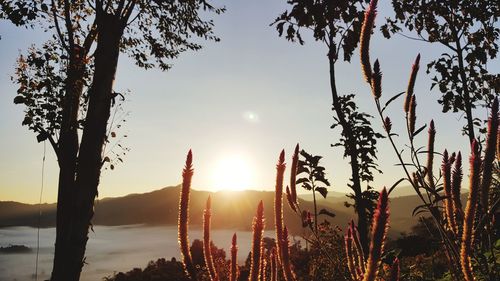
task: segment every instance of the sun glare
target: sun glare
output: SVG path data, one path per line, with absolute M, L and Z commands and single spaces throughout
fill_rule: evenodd
M 248 162 L 244 157 L 236 155 L 232 155 L 221 159 L 217 162 L 214 168 L 213 179 L 213 185 L 215 189 L 220 190 L 242 190 L 250 188 L 252 183 L 252 170 Z

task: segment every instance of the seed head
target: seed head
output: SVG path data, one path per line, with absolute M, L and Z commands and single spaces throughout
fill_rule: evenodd
M 275 221 L 276 241 L 282 241 L 283 237 L 283 195 L 283 183 L 284 173 L 286 166 L 284 162 L 284 150 L 281 151 L 279 158 L 278 163 L 276 167 L 277 171 L 276 179 L 275 192 L 274 209 Z M 278 260 L 281 260 L 281 243 L 277 243 Z
M 264 214 L 263 203 L 261 200 L 257 209 L 256 216 L 254 217 L 253 226 L 252 252 L 251 255 L 251 265 L 249 281 L 259 281 L 260 271 L 261 256 L 263 251 L 263 247 L 262 243 L 264 227 Z
M 382 74 L 380 69 L 380 65 L 378 59 L 377 59 L 374 64 L 374 65 L 371 82 L 372 93 L 375 99 L 379 99 L 381 97 L 382 91 L 381 80 L 382 82 Z
M 384 126 L 385 128 L 387 133 L 390 134 L 392 127 L 392 123 L 389 117 L 385 117 L 384 122 Z
M 204 252 L 203 250 L 204 255 L 205 263 L 209 273 L 211 281 L 218 281 L 219 279 L 214 263 L 211 246 L 212 242 L 210 236 L 211 214 L 211 197 L 209 196 L 206 203 L 206 209 L 204 210 L 203 223 L 203 244 Z
M 292 269 L 290 259 L 289 245 L 288 230 L 286 226 L 284 226 L 283 233 L 283 239 L 281 242 L 282 256 L 281 263 L 282 261 L 283 277 L 284 275 L 286 281 L 295 281 L 296 279 L 295 274 Z
M 296 205 L 298 205 L 296 189 L 296 176 L 298 167 L 299 149 L 299 144 L 297 144 L 295 148 L 292 160 L 290 175 L 290 182 L 291 196 L 292 202 Z
M 417 104 L 415 95 L 413 95 L 411 96 L 410 105 L 410 109 L 408 115 L 408 123 L 410 135 L 413 139 L 413 135 L 415 131 L 416 115 L 416 106 Z
M 410 76 L 410 77 L 407 88 L 405 101 L 404 106 L 404 110 L 407 114 L 408 113 L 410 108 L 410 102 L 411 98 L 413 95 L 414 91 L 414 87 L 418 71 L 419 70 L 420 54 L 418 54 L 413 65 L 412 66 L 412 70 Z
M 452 158 L 449 157 L 446 149 L 443 154 L 443 159 L 441 167 L 443 179 L 443 188 L 446 199 L 444 201 L 445 212 L 447 220 L 448 228 L 453 232 L 457 227 L 453 210 L 453 205 L 451 185 L 451 174 Z
M 238 279 L 239 271 L 238 273 L 237 254 L 238 249 L 237 242 L 237 237 L 236 233 L 234 233 L 232 238 L 231 255 L 231 266 L 230 277 L 230 281 L 235 281 Z
M 488 129 L 486 142 L 485 155 L 483 165 L 482 177 L 481 188 L 481 205 L 484 213 L 487 213 L 489 210 L 489 192 L 492 178 L 493 164 L 495 159 L 497 139 L 499 124 L 499 107 L 498 98 L 495 98 L 491 110 L 490 117 L 488 121 Z
M 473 231 L 475 216 L 477 209 L 477 203 L 480 190 L 480 178 L 481 160 L 479 146 L 476 140 L 474 140 L 471 145 L 470 168 L 470 175 L 469 194 L 464 215 L 464 221 L 460 254 L 460 257 L 462 272 L 466 281 L 474 281 L 475 279 L 473 273 L 471 261 L 472 244 L 474 235 Z
M 377 12 L 376 12 L 378 0 L 371 0 L 370 4 L 365 12 L 363 23 L 361 30 L 360 41 L 360 54 L 362 70 L 364 78 L 367 83 L 371 84 L 372 72 L 369 52 L 370 44 L 370 40 L 374 25 L 374 23 Z
M 451 180 L 451 188 L 453 204 L 453 212 L 455 216 L 455 220 L 457 225 L 457 229 L 455 229 L 455 233 L 457 237 L 461 237 L 461 224 L 463 221 L 463 213 L 461 200 L 460 195 L 461 185 L 463 176 L 462 167 L 462 157 L 459 151 L 454 162 L 454 166 L 452 171 Z
M 182 185 L 180 195 L 179 206 L 178 229 L 178 234 L 179 244 L 182 256 L 182 260 L 186 273 L 192 278 L 196 278 L 196 272 L 191 256 L 189 245 L 188 233 L 189 215 L 189 202 L 190 190 L 191 182 L 193 174 L 192 159 L 192 152 L 190 149 L 186 159 L 185 166 L 182 173 Z
M 373 218 L 371 237 L 370 250 L 368 259 L 366 263 L 365 273 L 363 277 L 363 281 L 374 281 L 378 275 L 378 271 L 381 260 L 382 254 L 384 250 L 385 243 L 385 239 L 387 234 L 389 222 L 389 217 L 388 194 L 385 187 L 380 194 L 377 206 Z
M 433 174 L 433 167 L 434 149 L 435 135 L 436 133 L 433 120 L 432 119 L 429 126 L 428 135 L 428 143 L 427 162 L 427 166 L 426 164 L 427 172 L 427 181 L 431 189 L 435 189 L 435 184 Z

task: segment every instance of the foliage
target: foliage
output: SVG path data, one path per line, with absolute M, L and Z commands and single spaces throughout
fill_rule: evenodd
M 42 10 L 38 5 L 37 1 L 27 1 L 7 0 L 3 0 L 0 4 L 0 19 L 7 19 L 13 23 L 14 25 L 21 26 L 29 25 L 34 20 L 39 17 Z
M 342 105 L 344 117 L 343 118 L 348 121 L 349 126 L 352 128 L 352 132 L 356 141 L 356 148 L 360 159 L 359 164 L 360 169 L 359 174 L 362 181 L 369 182 L 373 181 L 373 171 L 382 173 L 375 161 L 377 158 L 376 154 L 377 152 L 377 139 L 381 139 L 385 137 L 382 134 L 375 132 L 369 120 L 374 117 L 364 112 L 360 111 L 354 100 L 355 95 L 349 94 L 350 95 L 339 96 L 339 101 Z M 334 147 L 345 147 L 344 157 L 348 157 L 352 152 L 347 143 L 347 138 L 344 131 L 342 131 L 340 139 L 335 143 L 331 145 Z M 330 127 L 333 129 L 337 128 L 340 124 L 338 118 L 334 116 L 335 123 Z
M 366 189 L 362 191 L 361 202 L 362 206 L 365 206 L 368 211 L 367 222 L 371 219 L 375 206 L 376 200 L 379 194 L 369 183 L 374 180 L 373 173 L 374 171 L 382 173 L 375 161 L 377 158 L 376 154 L 377 152 L 376 144 L 378 139 L 384 138 L 383 135 L 374 131 L 370 121 L 374 117 L 366 113 L 359 111 L 354 99 L 354 94 L 339 96 L 339 103 L 342 104 L 344 120 L 348 120 L 349 127 L 352 128 L 352 133 L 355 139 L 357 153 L 359 156 L 359 175 L 361 180 L 367 183 Z M 335 147 L 344 147 L 344 157 L 348 157 L 352 152 L 348 144 L 348 140 L 344 130 L 342 130 L 340 139 L 331 146 Z M 353 206 L 356 210 L 359 200 L 356 200 L 356 195 L 352 193 L 347 196 L 353 200 L 353 204 L 347 202 L 344 204 L 348 207 Z M 334 129 L 340 125 L 339 118 L 334 116 L 335 123 L 330 127 Z M 352 188 L 353 183 L 347 184 Z M 351 182 L 354 180 L 351 178 Z
M 317 207 L 316 192 L 319 192 L 325 199 L 328 192 L 327 187 L 331 185 L 325 176 L 325 168 L 319 165 L 319 161 L 321 160 L 322 156 L 314 156 L 308 153 L 304 149 L 299 152 L 302 159 L 298 160 L 297 174 L 298 178 L 296 181 L 296 184 L 301 184 L 302 187 L 307 190 L 312 191 L 313 196 L 314 208 L 314 227 L 313 231 L 318 231 L 318 214 L 329 214 L 329 212 L 322 210 L 318 213 Z M 309 225 L 311 228 L 311 223 L 306 223 L 303 217 L 303 226 Z
M 69 37 L 73 36 L 75 42 L 84 42 L 81 47 L 85 48 L 83 62 L 86 66 L 81 81 L 85 87 L 84 92 L 80 99 L 81 114 L 78 122 L 82 127 L 88 101 L 86 90 L 90 86 L 93 69 L 93 55 L 87 53 L 96 36 L 90 36 L 96 31 L 94 19 L 96 7 L 83 2 L 70 5 L 71 19 L 78 28 L 64 32 L 56 22 L 65 17 L 63 5 L 47 1 L 25 1 L 11 0 L 2 2 L 2 13 L 4 17 L 17 25 L 31 24 L 52 31 L 52 38 L 39 48 L 32 47 L 26 56 L 20 55 L 13 80 L 19 87 L 14 103 L 25 104 L 26 114 L 23 124 L 39 133 L 36 128 L 43 128 L 45 133 L 56 137 L 60 128 L 65 86 L 71 53 L 69 49 Z M 225 8 L 216 8 L 202 0 L 191 3 L 163 1 L 138 1 L 137 6 L 130 11 L 133 17 L 127 24 L 120 47 L 121 51 L 130 55 L 137 65 L 146 69 L 156 67 L 166 70 L 171 67 L 169 61 L 176 58 L 183 52 L 190 50 L 199 50 L 202 46 L 196 41 L 191 39 L 193 36 L 216 41 L 220 39 L 213 34 L 213 22 L 203 20 L 196 10 L 203 9 L 217 13 L 224 12 Z M 104 12 L 119 12 L 119 5 L 107 5 Z M 49 13 L 53 10 L 54 14 Z
M 500 34 L 500 29 L 496 23 L 500 15 L 500 5 L 498 1 L 438 1 L 409 0 L 401 1 L 392 0 L 392 4 L 396 15 L 394 19 L 387 19 L 387 23 L 381 26 L 382 33 L 388 38 L 395 33 L 401 33 L 404 28 L 418 36 L 416 39 L 432 43 L 438 43 L 446 47 L 447 51 L 432 61 L 427 65 L 427 73 L 433 72 L 431 89 L 437 86 L 442 95 L 438 101 L 442 106 L 444 112 L 453 111 L 466 113 L 468 122 L 464 129 L 472 141 L 474 137 L 473 128 L 469 129 L 471 125 L 478 127 L 482 125 L 480 119 L 473 117 L 471 110 L 478 106 L 490 107 L 493 99 L 500 91 L 500 74 L 489 73 L 487 65 L 489 61 L 496 58 L 498 51 L 498 41 Z
M 315 40 L 326 43 L 329 47 L 331 56 L 337 60 L 340 52 L 343 51 L 343 60 L 350 61 L 353 53 L 358 43 L 363 15 L 362 4 L 370 2 L 365 0 L 335 1 L 317 0 L 313 1 L 297 0 L 288 0 L 287 3 L 292 6 L 290 11 L 286 11 L 276 18 L 272 25 L 275 25 L 280 37 L 284 34 L 287 40 L 294 41 L 304 44 L 302 36 L 302 29 L 310 30 Z
M 191 280 L 184 273 L 182 262 L 178 262 L 174 257 L 169 262 L 162 258 L 155 261 L 150 261 L 147 266 L 143 269 L 136 268 L 128 272 L 124 273 L 122 272 L 116 273 L 112 276 L 103 278 L 106 281 L 136 281 L 140 280 L 157 281 L 186 281 Z M 200 239 L 195 239 L 190 248 L 191 253 L 194 265 L 199 269 L 205 269 L 205 264 L 203 250 L 203 243 Z M 224 268 L 227 264 L 225 251 L 216 247 L 213 243 L 211 249 L 217 267 Z M 203 270 L 204 275 L 199 277 L 205 281 L 208 277 L 208 272 Z
M 44 44 L 41 49 L 31 48 L 26 56 L 21 55 L 18 60 L 15 75 L 12 79 L 19 87 L 17 91 L 17 95 L 14 99 L 14 104 L 24 104 L 26 108 L 25 111 L 25 117 L 22 124 L 35 132 L 40 133 L 42 129 L 47 135 L 56 136 L 61 126 L 63 101 L 65 92 L 64 87 L 65 80 L 61 72 L 64 67 L 64 61 L 59 60 L 63 51 L 55 40 L 50 40 Z M 85 85 L 89 81 L 85 79 Z
M 308 153 L 304 150 L 301 150 L 300 154 L 303 159 L 299 159 L 298 166 L 297 174 L 299 177 L 296 182 L 296 183 L 301 185 L 304 189 L 311 191 L 318 192 L 325 198 L 326 198 L 328 192 L 327 187 L 331 185 L 325 176 L 325 168 L 318 163 L 322 157 L 320 156 L 314 156 Z M 302 177 L 299 176 L 302 174 Z
M 137 281 L 141 280 L 148 281 L 189 281 L 190 279 L 185 276 L 182 267 L 182 263 L 173 258 L 169 261 L 162 258 L 155 261 L 150 261 L 145 269 L 136 268 L 124 273 L 122 272 L 116 273 L 112 276 L 106 277 L 103 279 L 106 281 Z

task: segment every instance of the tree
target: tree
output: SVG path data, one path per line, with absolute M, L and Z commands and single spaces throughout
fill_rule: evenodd
M 208 40 L 219 40 L 213 33 L 213 22 L 204 20 L 199 16 L 202 10 L 218 14 L 225 10 L 211 6 L 206 0 L 186 1 L 157 1 L 135 0 L 105 1 L 97 0 L 92 3 L 88 1 L 51 0 L 25 1 L 2 1 L 2 17 L 20 25 L 39 26 L 52 32 L 52 41 L 44 44 L 40 50 L 32 49 L 26 59 L 20 58 L 16 80 L 20 85 L 14 102 L 26 105 L 26 115 L 23 123 L 38 134 L 38 141 L 49 140 L 57 156 L 60 168 L 58 190 L 56 245 L 52 280 L 78 280 L 83 264 L 88 232 L 93 214 L 93 207 L 99 182 L 101 168 L 107 159 L 103 155 L 103 149 L 108 137 L 108 123 L 111 108 L 118 94 L 112 89 L 120 52 L 128 54 L 138 66 L 147 69 L 154 67 L 166 70 L 172 66 L 168 62 L 188 50 L 198 50 L 202 47 L 190 38 L 194 36 Z
M 500 3 L 496 1 L 442 1 L 414 0 L 396 1 L 392 0 L 392 4 L 396 14 L 394 19 L 387 19 L 387 23 L 380 28 L 385 37 L 390 38 L 392 34 L 400 34 L 413 39 L 431 43 L 438 43 L 445 47 L 447 51 L 427 65 L 427 73 L 433 73 L 431 89 L 437 86 L 442 95 L 438 102 L 442 105 L 443 111 L 463 112 L 466 117 L 466 124 L 463 130 L 472 144 L 476 136 L 474 128 L 482 125 L 481 120 L 473 115 L 473 109 L 479 106 L 490 107 L 494 98 L 500 91 L 500 75 L 489 73 L 487 63 L 496 57 L 498 52 L 498 41 L 500 34 L 500 28 L 496 24 L 500 15 Z M 418 37 L 410 37 L 403 34 L 403 28 L 415 33 Z M 481 131 L 485 133 L 484 127 Z
M 372 117 L 365 113 L 358 112 L 352 95 L 341 96 L 337 91 L 335 72 L 335 66 L 342 54 L 344 61 L 350 62 L 352 55 L 358 44 L 364 13 L 363 5 L 369 1 L 362 0 L 342 1 L 333 1 L 317 0 L 313 1 L 297 0 L 288 0 L 287 3 L 292 7 L 290 11 L 285 11 L 273 22 L 280 36 L 284 36 L 290 41 L 304 44 L 301 31 L 305 29 L 311 31 L 315 40 L 322 42 L 327 46 L 333 111 L 336 115 L 332 129 L 338 126 L 342 129 L 340 140 L 332 146 L 342 146 L 344 150 L 344 157 L 348 157 L 351 168 L 350 188 L 353 190 L 354 206 L 358 216 L 358 226 L 363 247 L 368 253 L 368 230 L 369 210 L 374 208 L 373 195 L 374 191 L 369 188 L 365 191 L 362 190 L 362 181 L 369 182 L 373 179 L 373 171 L 378 171 L 376 161 L 376 142 L 382 135 L 374 132 L 369 121 Z

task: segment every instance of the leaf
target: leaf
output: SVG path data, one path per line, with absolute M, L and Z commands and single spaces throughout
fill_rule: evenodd
M 46 140 L 48 137 L 49 136 L 47 132 L 44 131 L 44 132 L 39 133 L 36 138 L 37 138 L 38 143 L 39 143 Z
M 416 216 L 418 214 L 422 212 L 428 211 L 425 204 L 421 205 L 420 205 L 414 208 L 414 210 L 412 212 L 412 216 Z
M 320 193 L 324 198 L 326 198 L 328 191 L 326 188 L 327 187 L 316 187 L 315 190 L 316 191 Z
M 302 183 L 302 187 L 306 189 L 307 190 L 312 190 L 312 186 L 307 182 L 303 182 L 305 183 Z
M 427 127 L 427 124 L 424 125 L 417 130 L 413 133 L 412 137 L 414 137 L 419 134 L 419 133 Z
M 299 184 L 310 181 L 306 178 L 301 178 L 297 180 L 296 183 L 297 184 Z
M 305 173 L 309 173 L 309 169 L 307 167 L 300 165 L 299 165 L 297 169 L 297 174 Z
M 406 178 L 402 178 L 400 179 L 395 183 L 392 185 L 388 192 L 389 195 L 402 181 L 406 180 Z
M 397 94 L 388 100 L 385 104 L 381 111 L 384 112 L 384 111 L 390 103 L 391 103 L 405 93 L 406 92 L 401 92 Z
M 21 104 L 25 102 L 25 98 L 22 96 L 16 96 L 13 101 L 15 105 L 16 104 Z
M 329 181 L 322 176 L 323 177 L 317 177 L 316 180 L 317 181 L 321 182 L 327 186 L 331 186 L 330 185 Z
M 325 209 L 321 209 L 319 213 L 319 215 L 326 215 L 333 218 L 336 216 L 334 213 L 329 211 Z
M 110 159 L 107 155 L 105 158 L 104 156 L 103 162 L 110 162 Z
M 114 165 L 112 163 L 110 166 L 111 171 L 112 170 L 114 170 Z
M 116 137 L 116 133 L 115 132 L 111 132 L 111 137 L 115 138 Z

